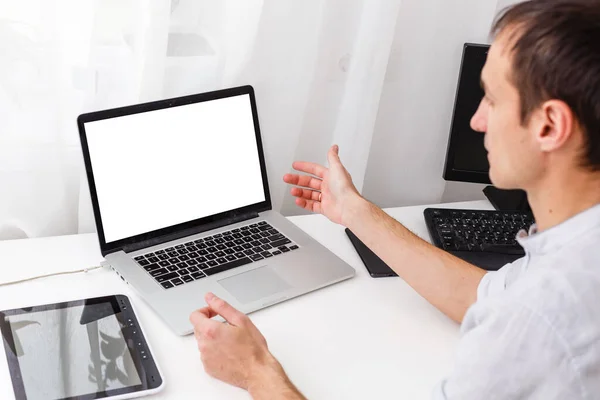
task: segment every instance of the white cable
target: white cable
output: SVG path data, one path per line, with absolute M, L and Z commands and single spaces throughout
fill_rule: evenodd
M 43 278 L 54 276 L 65 275 L 69 274 L 82 273 L 86 273 L 97 269 L 104 268 L 101 266 L 95 266 L 79 270 L 71 271 L 67 271 L 38 276 L 10 282 L 0 283 L 0 287 L 13 285 Z

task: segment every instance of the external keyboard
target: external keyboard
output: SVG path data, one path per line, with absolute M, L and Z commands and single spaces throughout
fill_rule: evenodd
M 452 252 L 482 252 L 521 256 L 525 254 L 523 249 L 516 240 L 517 233 L 521 230 L 528 230 L 534 222 L 532 214 L 521 212 L 439 209 L 427 209 L 424 214 L 427 226 L 433 242 L 436 246 Z
M 296 250 L 300 247 L 265 221 L 256 223 L 202 238 L 134 257 L 135 261 L 149 273 L 164 289 L 168 289 L 238 267 Z

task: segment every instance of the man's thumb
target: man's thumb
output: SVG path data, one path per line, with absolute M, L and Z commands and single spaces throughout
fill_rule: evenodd
M 328 153 L 328 162 L 330 167 L 334 165 L 335 164 L 340 164 L 341 162 L 339 156 L 339 146 L 337 145 L 333 145 L 330 149 Z

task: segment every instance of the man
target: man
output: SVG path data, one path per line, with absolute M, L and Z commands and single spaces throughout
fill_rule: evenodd
M 337 145 L 328 152 L 329 168 L 306 162 L 294 163 L 294 169 L 311 175 L 285 175 L 285 182 L 298 186 L 291 189 L 298 206 L 323 214 L 334 222 L 348 227 L 420 294 L 451 318 L 462 323 L 462 339 L 459 346 L 455 371 L 434 390 L 436 399 L 585 399 L 600 398 L 600 0 L 530 0 L 510 8 L 495 22 L 494 39 L 481 79 L 486 94 L 470 124 L 476 130 L 485 133 L 485 145 L 489 152 L 491 180 L 498 188 L 526 190 L 537 224 L 528 232 L 521 232 L 518 239 L 526 251 L 526 257 L 489 274 L 426 243 L 360 196 L 339 159 Z M 206 295 L 207 306 L 191 316 L 205 369 L 210 375 L 248 390 L 255 399 L 302 399 L 268 349 L 265 340 L 248 318 L 211 294 Z M 230 323 L 222 324 L 210 319 L 218 313 Z

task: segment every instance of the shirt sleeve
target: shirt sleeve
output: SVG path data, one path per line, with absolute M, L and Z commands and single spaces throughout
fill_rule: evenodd
M 477 309 L 475 305 L 470 311 L 464 322 L 472 328 L 465 332 L 459 345 L 454 373 L 436 387 L 433 398 L 437 400 L 524 399 L 565 399 L 586 398 L 579 383 L 579 377 L 568 348 L 562 339 L 544 317 L 524 305 L 515 302 L 490 311 L 489 306 Z
M 498 294 L 504 291 L 511 283 L 515 281 L 524 269 L 526 265 L 523 259 L 520 259 L 512 263 L 506 265 L 497 271 L 487 273 L 481 280 L 477 290 L 477 300 L 479 301 L 491 296 Z

